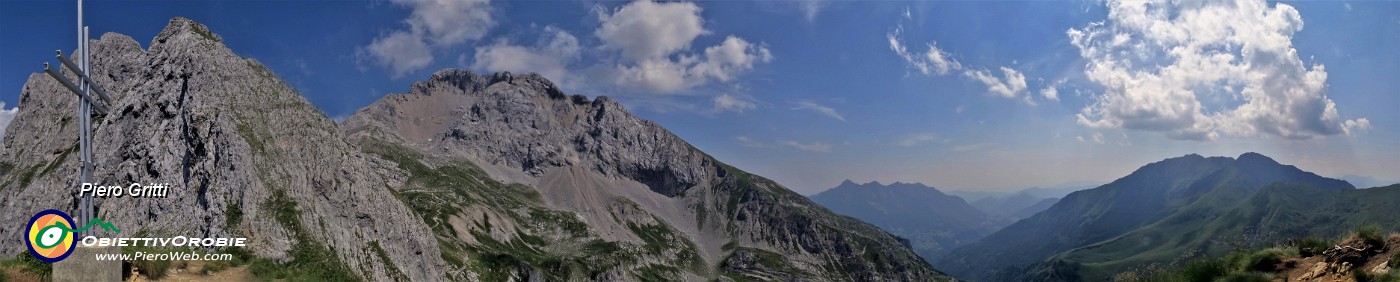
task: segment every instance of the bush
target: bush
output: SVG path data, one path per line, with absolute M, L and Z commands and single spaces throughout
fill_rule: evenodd
M 138 272 L 151 280 L 158 280 L 165 277 L 172 264 L 172 262 L 168 260 L 133 260 L 131 262 Z
M 1310 257 L 1321 253 L 1331 247 L 1331 243 L 1321 238 L 1313 236 L 1311 236 L 1294 242 L 1297 249 L 1299 257 L 1304 258 Z
M 1368 244 L 1375 245 L 1382 245 L 1384 244 L 1381 226 L 1374 224 L 1368 224 L 1358 227 L 1355 231 L 1358 237 Z
M 1389 259 L 1388 264 L 1389 267 L 1394 268 L 1400 267 L 1400 252 L 1396 252 L 1396 253 L 1392 255 Z
M 1168 271 L 1158 268 L 1150 268 L 1139 269 L 1117 274 L 1110 281 L 1119 282 L 1174 282 L 1182 280 L 1176 274 L 1175 272 Z
M 1238 272 L 1229 275 L 1216 281 L 1229 282 L 1273 282 L 1272 278 L 1268 275 L 1260 273 L 1254 272 Z
M 1278 264 L 1282 262 L 1279 256 L 1271 250 L 1263 250 L 1243 255 L 1240 259 L 1235 269 L 1242 272 L 1248 272 L 1252 271 L 1257 272 L 1271 272 L 1275 271 Z
M 1213 281 L 1217 278 L 1225 276 L 1228 272 L 1228 266 L 1224 260 L 1216 259 L 1202 259 L 1189 262 L 1181 271 L 1182 276 L 1186 281 L 1199 282 L 1208 282 Z

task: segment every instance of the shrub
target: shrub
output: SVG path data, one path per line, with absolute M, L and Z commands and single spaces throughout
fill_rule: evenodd
M 1189 262 L 1181 271 L 1182 276 L 1186 281 L 1199 282 L 1208 282 L 1213 281 L 1217 278 L 1225 276 L 1228 272 L 1228 268 L 1227 264 L 1224 260 L 1216 259 L 1202 259 Z
M 1229 282 L 1273 282 L 1272 278 L 1268 275 L 1260 273 L 1254 272 L 1237 272 L 1229 275 L 1216 281 Z
M 1375 280 L 1373 276 L 1361 269 L 1356 269 L 1352 271 L 1352 278 L 1357 282 L 1371 282 Z
M 1396 252 L 1396 253 L 1392 255 L 1389 259 L 1388 264 L 1389 267 L 1394 268 L 1400 267 L 1400 252 Z
M 1237 270 L 1244 272 L 1252 271 L 1261 272 L 1271 272 L 1276 270 L 1276 266 L 1282 261 L 1278 255 L 1271 250 L 1265 250 L 1243 255 L 1239 261 L 1239 263 L 1236 267 Z
M 1381 227 L 1375 224 L 1368 224 L 1358 227 L 1355 231 L 1358 237 L 1368 244 L 1375 245 L 1382 245 L 1384 244 Z
M 15 258 L 2 261 L 0 261 L 0 266 L 11 267 L 17 268 L 17 269 L 37 276 L 43 280 L 47 280 L 52 274 L 52 264 L 40 261 L 34 257 L 26 250 L 15 256 Z M 4 276 L 3 271 L 0 271 L 0 276 Z
M 207 275 L 227 269 L 230 265 L 230 263 L 226 261 L 211 261 L 204 264 L 202 268 L 202 274 Z
M 1175 282 L 1181 280 L 1174 271 L 1169 271 L 1154 264 L 1147 267 L 1137 269 L 1130 271 L 1117 274 L 1111 279 L 1115 282 Z
M 158 280 L 165 277 L 167 272 L 172 264 L 170 260 L 133 260 L 131 262 L 138 272 L 151 280 Z
M 1311 236 L 1294 242 L 1298 251 L 1298 255 L 1303 258 L 1310 257 L 1321 253 L 1331 247 L 1331 243 L 1321 238 L 1313 236 Z

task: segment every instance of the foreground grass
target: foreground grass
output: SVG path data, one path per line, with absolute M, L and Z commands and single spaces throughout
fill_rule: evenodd
M 40 261 L 34 257 L 26 250 L 9 259 L 0 260 L 0 282 L 8 279 L 6 272 L 12 271 L 16 271 L 32 275 L 41 280 L 49 280 L 52 275 L 52 265 L 48 263 Z
M 1337 240 L 1331 241 L 1316 237 L 1309 237 L 1293 241 L 1283 246 L 1256 250 L 1242 250 L 1233 252 L 1223 257 L 1195 259 L 1185 263 L 1174 269 L 1151 266 L 1115 275 L 1112 281 L 1135 282 L 1170 282 L 1179 281 L 1208 282 L 1215 281 L 1266 282 L 1279 280 L 1292 281 L 1284 266 L 1286 260 L 1318 256 L 1338 243 L 1357 242 L 1373 246 L 1385 246 L 1385 238 L 1381 229 L 1373 224 L 1358 228 L 1348 236 Z M 1377 257 L 1370 260 L 1388 259 L 1388 265 L 1391 269 L 1384 273 L 1372 273 L 1360 266 L 1351 271 L 1350 276 L 1356 282 L 1400 282 L 1400 271 L 1395 270 L 1400 264 L 1400 252 L 1396 252 L 1386 257 Z

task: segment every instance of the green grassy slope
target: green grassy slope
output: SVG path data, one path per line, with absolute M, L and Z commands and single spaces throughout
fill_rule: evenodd
M 1079 273 L 1085 281 L 1097 281 L 1107 279 L 1116 273 L 1154 263 L 1163 264 L 1179 263 L 1194 256 L 1221 256 L 1241 247 L 1248 248 L 1278 244 L 1291 239 L 1311 236 L 1334 237 L 1348 230 L 1367 224 L 1377 224 L 1389 231 L 1400 227 L 1400 185 L 1358 190 L 1327 190 L 1305 185 L 1274 184 L 1252 193 L 1244 200 L 1232 205 L 1218 200 L 1240 195 L 1210 195 L 1203 200 L 1161 221 L 1105 242 L 1070 251 L 1055 258 L 1080 263 Z M 1213 194 L 1222 194 L 1226 191 L 1239 190 L 1217 190 Z

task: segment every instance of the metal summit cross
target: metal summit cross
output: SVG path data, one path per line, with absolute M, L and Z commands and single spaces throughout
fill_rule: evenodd
M 49 63 L 44 63 L 44 71 L 72 92 L 78 96 L 79 105 L 77 114 L 79 119 L 80 177 L 80 183 L 90 183 L 94 168 L 91 137 L 92 129 L 92 111 L 96 110 L 99 115 L 105 115 L 107 111 L 103 104 L 111 102 L 109 97 L 101 87 L 89 77 L 90 67 L 89 38 L 88 27 L 83 25 L 83 7 L 82 0 L 78 0 L 77 13 L 78 33 L 77 64 L 62 55 L 61 50 L 57 51 L 57 59 L 78 77 L 78 83 L 73 83 L 58 70 L 50 67 Z M 85 194 L 79 201 L 79 215 L 75 218 L 77 226 L 85 226 L 95 216 L 93 206 L 91 194 Z M 100 97 L 102 101 L 95 100 L 89 92 L 94 92 Z M 88 235 L 89 231 L 84 231 L 79 234 L 79 238 Z

